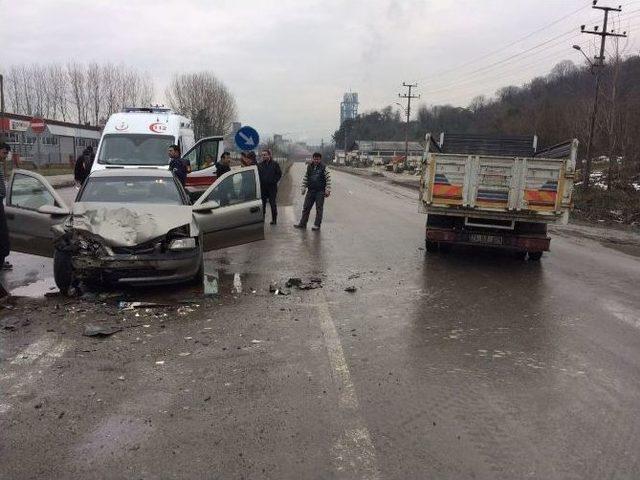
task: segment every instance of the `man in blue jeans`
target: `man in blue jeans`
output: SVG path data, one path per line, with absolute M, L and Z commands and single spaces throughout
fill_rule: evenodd
M 331 184 L 330 172 L 322 162 L 322 155 L 317 152 L 313 154 L 312 161 L 308 166 L 302 184 L 302 193 L 305 197 L 302 215 L 299 223 L 293 226 L 296 228 L 305 229 L 314 203 L 316 207 L 316 217 L 312 230 L 316 231 L 320 230 L 323 217 L 323 210 L 325 198 L 330 197 Z

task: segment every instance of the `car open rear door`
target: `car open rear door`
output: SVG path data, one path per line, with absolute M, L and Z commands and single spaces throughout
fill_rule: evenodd
M 203 194 L 193 206 L 194 213 L 204 240 L 204 250 L 208 251 L 252 242 L 264 239 L 264 221 L 262 211 L 258 171 L 256 166 L 249 166 L 228 172 L 222 176 L 210 187 Z
M 14 170 L 8 188 L 5 211 L 11 245 L 11 250 L 26 253 L 44 256 L 53 257 L 54 249 L 54 234 L 51 228 L 57 224 L 64 222 L 70 214 L 70 210 L 60 196 L 40 174 L 24 170 Z

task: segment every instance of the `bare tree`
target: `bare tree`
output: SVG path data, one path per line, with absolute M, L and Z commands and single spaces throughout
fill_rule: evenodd
M 167 100 L 173 109 L 191 117 L 194 122 L 194 130 L 197 138 L 209 135 L 224 135 L 230 130 L 231 124 L 237 116 L 237 108 L 235 98 L 221 81 L 212 72 L 201 72 L 197 73 L 175 75 L 166 92 Z
M 99 121 L 102 101 L 102 80 L 103 78 L 101 68 L 97 63 L 93 62 L 88 65 L 86 71 L 86 85 L 88 105 L 91 113 L 91 119 L 94 125 L 97 125 Z
M 76 109 L 76 119 L 78 123 L 84 123 L 86 120 L 87 100 L 84 69 L 80 64 L 72 63 L 67 64 L 67 72 L 72 102 Z

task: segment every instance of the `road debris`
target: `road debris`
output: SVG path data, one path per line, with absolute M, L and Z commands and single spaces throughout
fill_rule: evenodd
M 286 288 L 299 287 L 301 286 L 303 282 L 301 278 L 297 277 L 292 277 L 286 282 L 285 286 Z
M 113 325 L 98 325 L 86 324 L 83 334 L 84 336 L 95 337 L 104 337 L 109 336 L 117 332 L 122 331 L 123 328 L 121 326 Z
M 140 301 L 132 302 L 120 301 L 118 304 L 118 308 L 121 310 L 128 311 L 141 308 L 164 307 L 168 307 L 172 305 L 166 304 L 150 302 L 138 302 Z

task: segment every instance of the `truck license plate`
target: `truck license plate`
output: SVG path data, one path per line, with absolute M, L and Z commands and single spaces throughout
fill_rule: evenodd
M 475 243 L 489 244 L 498 245 L 503 245 L 503 238 L 499 236 L 490 235 L 482 234 L 469 234 L 469 241 Z

